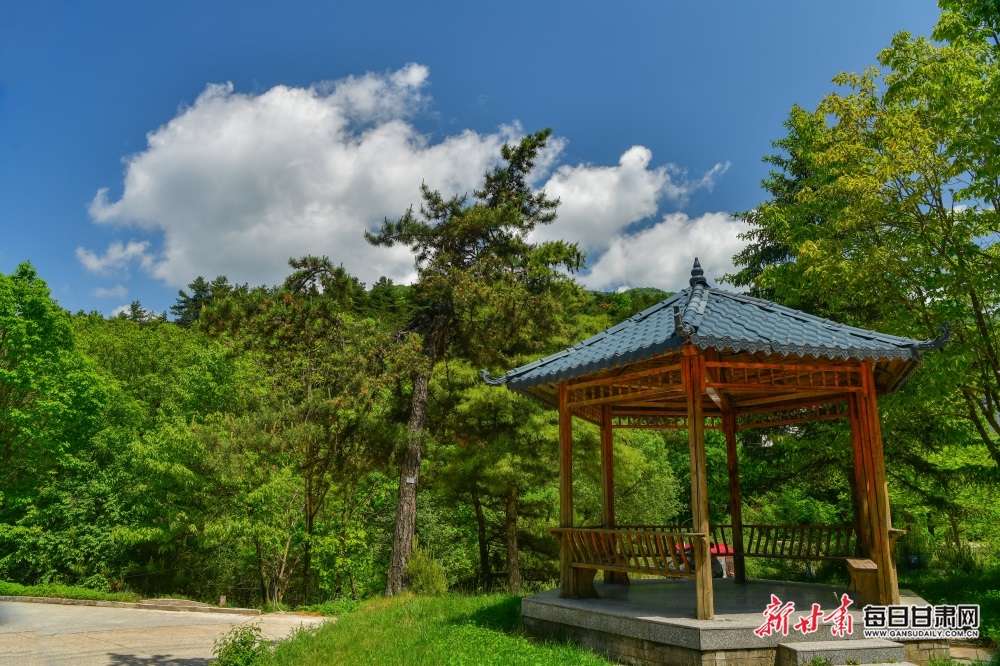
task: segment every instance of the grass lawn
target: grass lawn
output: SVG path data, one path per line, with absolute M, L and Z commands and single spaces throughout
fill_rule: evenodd
M 529 640 L 521 631 L 520 596 L 504 595 L 467 596 L 451 594 L 441 597 L 418 597 L 407 595 L 367 602 L 358 610 L 338 617 L 336 621 L 311 632 L 304 631 L 278 644 L 272 658 L 275 664 L 316 665 L 340 664 L 459 665 L 541 665 L 558 664 L 606 665 L 610 663 L 587 650 L 572 646 Z

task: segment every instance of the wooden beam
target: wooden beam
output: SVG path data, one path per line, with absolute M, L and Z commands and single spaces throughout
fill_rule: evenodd
M 795 364 L 748 362 L 720 361 L 716 357 L 707 359 L 706 367 L 709 378 L 708 387 L 713 388 L 722 388 L 728 390 L 748 390 L 753 389 L 787 391 L 813 391 L 821 389 L 832 390 L 860 390 L 861 382 L 857 366 L 806 364 Z
M 709 534 L 706 457 L 704 439 L 704 420 L 702 398 L 705 392 L 705 360 L 692 345 L 687 345 L 683 348 L 684 354 L 682 377 L 687 394 L 692 500 L 692 525 L 694 532 Z M 707 539 L 698 539 L 694 545 L 694 552 L 697 610 L 697 618 L 707 620 L 714 619 L 713 584 L 711 566 L 711 555 Z
M 753 407 L 787 407 L 837 401 L 845 402 L 847 394 L 840 391 L 819 390 L 814 392 L 810 391 L 794 392 L 786 396 L 774 395 L 758 398 L 738 401 L 733 403 L 735 409 L 738 414 L 757 411 Z
M 591 406 L 579 408 L 571 405 L 570 410 L 573 414 L 575 416 L 595 425 L 600 426 L 601 424 L 600 416 L 601 412 L 600 408 Z
M 861 392 L 863 387 L 842 386 L 834 387 L 818 386 L 807 384 L 765 384 L 718 382 L 708 382 L 707 387 L 717 389 L 724 389 L 727 393 L 736 392 L 784 392 L 792 394 L 801 392 L 823 390 L 829 391 L 834 389 L 844 392 Z
M 730 400 L 722 391 L 715 388 L 707 387 L 706 391 L 711 400 L 715 403 L 723 414 L 728 411 L 733 411 L 733 406 Z M 709 368 L 709 365 L 718 362 L 719 358 L 717 350 L 713 349 L 705 349 L 706 367 L 706 380 L 715 382 L 719 380 L 718 368 L 715 367 Z
M 685 404 L 685 409 L 670 409 L 641 406 L 617 406 L 612 409 L 612 416 L 627 415 L 659 416 L 678 417 L 687 417 L 688 413 Z
M 736 432 L 736 415 L 730 410 L 723 414 L 723 428 L 726 440 L 727 464 L 729 478 L 730 506 L 732 528 L 734 575 L 736 583 L 746 583 L 742 519 L 741 499 Z
M 615 413 L 618 414 L 624 409 L 641 410 L 649 412 L 653 411 L 687 414 L 687 405 L 686 394 L 680 393 L 677 397 L 681 400 L 677 401 L 663 402 L 655 401 L 641 402 L 615 403 Z M 703 410 L 708 414 L 721 414 L 712 403 L 710 409 Z
M 800 364 L 753 362 L 715 361 L 706 361 L 706 369 L 727 368 L 761 370 L 776 370 L 786 372 L 798 373 L 819 371 L 824 372 L 843 372 L 848 374 L 859 373 L 858 366 L 843 364 Z
M 574 390 L 595 386 L 604 386 L 624 383 L 635 379 L 653 375 L 677 372 L 681 369 L 679 364 L 674 364 L 655 367 L 642 371 L 626 373 L 578 382 L 575 381 L 570 384 L 570 388 Z
M 636 389 L 626 393 L 597 398 L 576 401 L 572 401 L 568 404 L 574 408 L 582 406 L 609 404 L 639 400 L 639 401 L 673 395 L 682 396 L 684 393 L 682 387 L 676 386 L 677 387 L 647 389 L 643 390 Z
M 845 418 L 847 414 L 837 414 L 831 413 L 818 416 L 810 416 L 806 418 L 793 418 L 775 419 L 756 421 L 745 421 L 739 424 L 739 430 L 752 430 L 755 428 L 773 428 L 774 426 L 789 425 L 798 425 L 802 423 L 814 423 L 818 421 L 828 421 Z
M 614 460 L 611 406 L 606 404 L 602 406 L 601 449 L 601 482 L 602 502 L 601 506 L 602 528 L 607 529 L 613 529 L 616 523 L 615 514 Z M 627 572 L 604 569 L 604 583 L 609 584 L 629 584 Z
M 568 405 L 568 387 L 565 381 L 558 384 L 560 462 L 559 475 L 560 527 L 573 527 L 572 464 L 572 414 Z M 564 535 L 560 543 L 560 578 L 561 596 L 571 598 L 576 596 L 574 571 L 571 565 L 571 551 Z

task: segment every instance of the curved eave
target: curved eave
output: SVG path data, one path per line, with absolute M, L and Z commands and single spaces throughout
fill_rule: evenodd
M 484 380 L 490 385 L 507 385 L 510 389 L 529 394 L 547 394 L 555 383 L 593 376 L 668 354 L 689 343 L 702 350 L 714 350 L 722 354 L 761 354 L 787 359 L 825 359 L 833 363 L 871 361 L 883 367 L 879 390 L 887 393 L 900 387 L 922 361 L 923 352 L 942 347 L 951 335 L 945 324 L 938 339 L 921 341 L 853 327 L 742 294 L 732 294 L 708 285 L 696 260 L 690 287 L 610 328 L 560 352 L 511 370 L 501 377 L 494 378 L 484 373 Z
M 897 348 L 874 350 L 832 348 L 773 344 L 756 341 L 742 341 L 693 335 L 689 341 L 700 350 L 712 349 L 724 353 L 760 353 L 798 359 L 824 359 L 832 361 L 870 360 L 876 363 L 898 360 L 905 363 L 905 370 L 883 388 L 887 393 L 902 386 L 915 369 L 922 363 L 923 355 L 919 350 L 908 348 Z M 675 336 L 659 344 L 610 358 L 539 374 L 532 372 L 541 362 L 524 367 L 524 372 L 515 374 L 520 368 L 498 378 L 491 377 L 484 373 L 484 379 L 488 384 L 497 386 L 505 385 L 512 390 L 527 394 L 533 388 L 565 381 L 580 379 L 658 357 L 679 349 L 688 340 Z
M 537 375 L 526 373 L 510 377 L 505 382 L 509 388 L 516 390 L 526 390 L 536 386 L 563 381 L 567 381 L 585 376 L 619 368 L 646 360 L 651 360 L 668 352 L 680 349 L 685 339 L 674 336 L 660 343 L 608 358 L 562 369 L 554 372 Z

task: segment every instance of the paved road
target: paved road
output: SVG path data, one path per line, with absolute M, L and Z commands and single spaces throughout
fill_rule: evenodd
M 213 642 L 236 624 L 259 622 L 264 635 L 270 638 L 282 638 L 298 627 L 319 624 L 323 619 L 295 615 L 273 614 L 258 616 L 43 604 L 38 603 L 0 602 L 0 666 L 74 666 L 109 665 L 202 666 L 212 659 Z

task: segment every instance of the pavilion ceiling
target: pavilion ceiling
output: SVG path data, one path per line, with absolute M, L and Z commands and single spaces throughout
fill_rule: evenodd
M 731 409 L 737 416 L 737 426 L 742 429 L 846 417 L 847 395 L 862 390 L 861 363 L 854 361 L 799 359 L 792 361 L 781 355 L 743 352 L 718 354 L 711 350 L 706 354 L 706 389 L 702 401 L 707 429 L 720 429 L 723 409 Z M 601 423 L 602 405 L 610 405 L 614 427 L 619 428 L 687 428 L 687 395 L 681 373 L 681 352 L 669 352 L 661 356 L 629 366 L 595 373 L 567 381 L 569 392 L 568 405 L 575 415 L 596 424 Z M 882 391 L 908 369 L 905 362 L 895 358 L 872 364 L 877 385 L 881 376 Z M 529 393 L 552 406 L 558 406 L 558 386 L 554 381 L 528 388 Z

